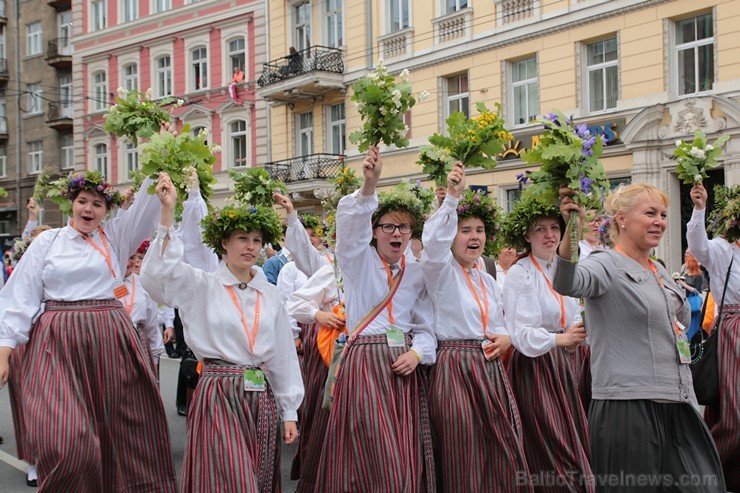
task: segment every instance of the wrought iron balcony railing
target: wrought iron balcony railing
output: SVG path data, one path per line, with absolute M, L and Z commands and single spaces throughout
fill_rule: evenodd
M 3 58 L 0 58 L 0 77 L 8 77 L 9 74 L 8 69 L 7 59 Z
M 264 65 L 263 74 L 258 80 L 259 88 L 316 71 L 322 71 L 343 74 L 344 68 L 341 49 L 318 46 L 314 46 L 309 48 L 269 62 Z
M 267 163 L 264 166 L 271 179 L 278 180 L 288 183 L 318 179 L 323 180 L 334 177 L 344 166 L 345 155 L 318 153 L 284 160 Z
M 4 116 L 0 116 L 0 136 L 8 137 L 7 136 L 8 131 L 7 122 L 7 118 Z
M 48 42 L 47 51 L 47 59 L 51 59 L 61 57 L 72 56 L 72 48 L 70 38 L 66 37 L 51 40 Z
M 51 103 L 51 101 L 48 105 L 47 120 L 51 122 L 60 120 L 69 119 L 71 120 L 73 116 L 73 109 L 70 103 Z

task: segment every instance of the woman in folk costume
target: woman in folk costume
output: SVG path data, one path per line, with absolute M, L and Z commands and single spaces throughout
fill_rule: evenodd
M 465 187 L 464 166 L 457 162 L 448 177 L 447 195 L 442 204 L 425 223 L 421 261 L 425 282 L 435 310 L 435 330 L 438 342 L 437 359 L 429 374 L 429 406 L 434 444 L 438 491 L 529 492 L 532 487 L 522 483 L 520 475 L 528 470 L 523 448 L 521 424 L 515 400 L 501 358 L 512 344 L 504 324 L 502 295 L 494 278 L 477 267 L 487 241 L 492 241 L 498 229 L 495 205 L 490 198 L 472 192 L 462 193 Z
M 94 171 L 70 176 L 65 182 L 64 197 L 71 201 L 72 218 L 66 227 L 44 232 L 31 244 L 0 298 L 0 378 L 4 383 L 8 374 L 8 357 L 13 348 L 28 341 L 28 353 L 25 363 L 24 402 L 27 407 L 29 438 L 35 450 L 41 491 L 109 492 L 130 491 L 171 492 L 175 490 L 175 477 L 172 464 L 166 418 L 149 356 L 120 300 L 127 294 L 122 275 L 128 258 L 153 229 L 161 203 L 155 196 L 143 193 L 125 216 L 101 224 L 111 207 L 120 203 L 120 195 Z M 172 186 L 168 176 L 162 173 L 156 186 L 159 191 Z M 44 309 L 31 331 L 33 317 L 44 304 Z
M 363 163 L 364 182 L 360 190 L 341 198 L 337 210 L 337 234 L 336 257 L 342 271 L 347 299 L 347 328 L 350 336 L 344 351 L 344 360 L 338 371 L 334 399 L 320 461 L 316 491 L 329 493 L 354 491 L 415 492 L 432 492 L 436 490 L 424 377 L 417 367 L 420 363 L 433 364 L 436 356 L 432 309 L 424 284 L 420 264 L 406 261 L 404 253 L 412 234 L 420 232 L 422 224 L 422 202 L 411 193 L 395 192 L 384 195 L 380 201 L 375 189 L 381 174 L 382 160 L 377 147 L 371 147 Z
M 707 236 L 705 221 L 707 193 L 702 184 L 695 184 L 690 192 L 694 207 L 691 219 L 687 225 L 687 237 L 688 247 L 697 260 L 709 270 L 711 292 L 717 306 L 721 306 L 721 321 L 715 330 L 719 330 L 717 344 L 720 388 L 719 401 L 706 407 L 705 417 L 715 441 L 721 457 L 728 491 L 740 491 L 740 376 L 737 371 L 740 366 L 740 222 L 740 186 L 725 188 L 716 196 L 715 211 L 709 216 L 709 225 L 714 238 L 710 240 Z
M 205 272 L 183 262 L 183 243 L 174 231 L 174 187 L 164 200 L 158 233 L 143 262 L 141 282 L 155 301 L 179 309 L 188 346 L 204 365 L 187 418 L 187 444 L 182 469 L 181 492 L 202 491 L 267 492 L 280 491 L 280 436 L 289 444 L 297 437 L 297 411 L 303 396 L 303 387 L 287 314 L 277 291 L 254 266 L 264 243 L 274 241 L 282 234 L 279 219 L 270 207 L 228 206 L 207 216 L 203 221 L 203 241 L 221 255 L 222 261 L 215 272 Z
M 579 299 L 565 297 L 553 290 L 552 281 L 555 270 L 554 257 L 562 236 L 562 222 L 558 208 L 531 200 L 520 200 L 506 217 L 503 228 L 505 243 L 527 252 L 509 269 L 503 295 L 506 326 L 516 351 L 511 356 L 508 372 L 521 416 L 524 439 L 524 448 L 535 492 L 590 492 L 594 490 L 585 480 L 591 472 L 588 456 L 589 446 L 586 416 L 579 394 L 579 381 L 582 368 L 581 353 L 578 348 L 587 338 L 581 321 Z
M 598 250 L 576 265 L 564 259 L 570 259 L 569 230 L 559 247 L 554 287 L 562 294 L 584 298 L 592 357 L 593 399 L 589 413 L 592 469 L 597 478 L 662 478 L 670 483 L 642 485 L 606 482 L 598 485 L 598 492 L 646 491 L 725 492 L 720 459 L 710 433 L 699 414 L 689 366 L 691 355 L 686 332 L 691 311 L 684 295 L 665 269 L 650 259 L 651 251 L 658 246 L 666 229 L 668 198 L 660 189 L 646 183 L 634 183 L 611 192 L 606 199 L 607 212 L 612 217 L 611 236 L 615 244 L 613 250 Z M 561 188 L 561 210 L 564 218 L 575 210 L 583 218 L 583 209 L 573 203 L 572 190 Z

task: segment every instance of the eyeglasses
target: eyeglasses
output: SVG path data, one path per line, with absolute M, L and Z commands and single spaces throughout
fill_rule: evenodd
M 397 228 L 401 234 L 409 234 L 413 231 L 411 225 L 407 224 L 403 224 L 397 225 L 389 223 L 379 224 L 375 226 L 378 227 L 385 233 L 388 234 L 393 234 Z

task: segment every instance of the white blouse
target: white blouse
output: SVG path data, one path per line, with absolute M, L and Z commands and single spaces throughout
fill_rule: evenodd
M 278 291 L 254 270 L 254 275 L 244 291 L 238 288 L 239 282 L 223 262 L 215 272 L 205 272 L 183 262 L 183 244 L 172 228 L 168 229 L 160 225 L 157 236 L 144 259 L 140 278 L 144 286 L 155 301 L 179 309 L 186 341 L 198 360 L 217 359 L 237 365 L 252 365 L 263 366 L 285 421 L 296 421 L 298 408 L 303 400 L 304 390 L 296 352 L 287 315 Z M 253 349 L 250 348 L 240 314 L 226 286 L 232 286 L 250 331 L 254 330 L 253 324 L 258 296 L 260 301 L 259 326 Z M 161 251 L 167 234 L 170 238 L 166 251 Z
M 11 276 L 0 297 L 0 346 L 15 347 L 28 341 L 28 337 L 34 317 L 40 311 L 45 300 L 72 301 L 114 299 L 114 289 L 122 283 L 128 259 L 155 228 L 161 203 L 155 195 L 142 193 L 125 215 L 109 220 L 103 227 L 107 240 L 116 277 L 114 278 L 103 255 L 85 240 L 82 235 L 69 225 L 62 228 L 44 231 L 32 242 Z M 96 230 L 86 236 L 104 251 L 100 233 Z M 147 178 L 142 185 L 142 190 L 146 190 L 152 181 Z
M 303 284 L 302 287 L 291 294 L 287 301 L 286 306 L 288 314 L 300 323 L 313 323 L 316 321 L 315 316 L 318 311 L 331 311 L 335 306 L 341 302 L 341 291 L 336 284 L 335 274 L 333 266 L 327 265 L 320 269 Z
M 705 209 L 700 210 L 694 209 L 690 220 L 687 225 L 687 243 L 689 249 L 700 264 L 704 265 L 710 276 L 710 288 L 718 307 L 721 302 L 727 271 L 730 265 L 730 260 L 734 258 L 725 296 L 725 305 L 734 304 L 740 304 L 740 247 L 737 242 L 731 244 L 725 239 L 720 237 L 709 240 L 705 227 Z
M 538 357 L 556 348 L 555 334 L 563 330 L 561 326 L 561 312 L 560 303 L 548 286 L 543 274 L 536 269 L 529 256 L 521 259 L 509 269 L 503 294 L 506 327 L 511 337 L 513 346 L 527 357 Z M 579 300 L 565 296 L 564 300 L 565 312 L 565 329 L 581 320 Z M 537 261 L 550 280 L 553 279 L 557 263 L 553 262 L 548 268 L 547 261 L 538 258 Z
M 282 302 L 286 303 L 291 294 L 295 291 L 301 288 L 307 279 L 306 275 L 298 269 L 295 261 L 291 261 L 282 268 L 278 276 L 277 287 L 281 297 Z M 289 315 L 292 333 L 294 338 L 299 338 L 301 330 L 296 320 Z
M 159 313 L 158 320 L 160 325 L 162 325 L 166 328 L 174 328 L 175 313 L 173 308 L 161 305 L 159 307 Z
M 582 260 L 586 258 L 593 252 L 595 248 L 589 242 L 584 239 L 579 241 L 579 260 Z
M 156 362 L 160 356 L 165 350 L 162 335 L 159 329 L 159 310 L 157 305 L 148 294 L 144 288 L 138 275 L 132 273 L 125 281 L 129 294 L 121 300 L 127 312 L 130 310 L 129 314 L 135 326 L 144 332 L 148 342 L 150 353 Z
M 347 329 L 351 332 L 359 323 L 389 293 L 389 284 L 385 267 L 375 248 L 370 245 L 372 237 L 372 216 L 378 205 L 377 192 L 370 196 L 362 196 L 359 190 L 342 198 L 337 208 L 337 241 L 335 254 L 343 273 L 346 298 Z M 434 322 L 431 301 L 424 285 L 421 264 L 407 261 L 404 276 L 392 300 L 393 315 L 397 326 L 406 333 L 414 331 L 412 349 L 421 357 L 422 364 L 433 364 L 436 360 L 436 340 L 433 329 Z M 390 325 L 389 312 L 387 307 L 371 322 L 361 335 L 384 335 Z M 400 260 L 395 267 L 400 268 Z
M 183 211 L 181 220 L 176 233 L 183 243 L 184 247 L 183 261 L 196 268 L 209 272 L 215 272 L 219 263 L 218 257 L 212 249 L 203 243 L 202 238 L 202 229 L 201 222 L 208 214 L 207 204 L 202 197 L 198 188 L 189 192 L 188 198 L 183 204 Z
M 460 340 L 482 340 L 484 336 L 481 310 L 471 290 L 462 266 L 454 258 L 451 247 L 457 232 L 458 219 L 456 210 L 459 200 L 448 194 L 442 204 L 425 223 L 423 234 L 424 247 L 421 258 L 421 263 L 427 290 L 431 295 L 435 317 L 435 331 L 437 339 L 441 341 Z M 508 335 L 504 322 L 502 297 L 499 287 L 493 277 L 475 265 L 467 271 L 481 305 L 488 310 L 488 318 L 485 332 L 491 335 L 496 334 Z M 481 287 L 481 280 L 486 293 Z
M 326 265 L 331 263 L 330 256 L 324 251 L 320 251 L 311 244 L 308 234 L 299 219 L 297 213 L 287 214 L 287 225 L 284 242 L 286 246 L 293 255 L 296 267 L 308 277 L 312 276 L 321 268 Z

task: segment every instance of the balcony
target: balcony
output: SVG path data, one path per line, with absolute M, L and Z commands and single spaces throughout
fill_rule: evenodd
M 71 68 L 72 64 L 72 48 L 70 39 L 65 37 L 66 38 L 59 38 L 51 40 L 48 42 L 46 59 L 48 64 L 57 68 L 66 69 Z
M 396 58 L 407 57 L 411 55 L 413 51 L 412 45 L 414 34 L 414 29 L 410 27 L 404 29 L 380 36 L 377 39 L 384 60 L 388 60 Z
M 313 99 L 319 97 L 328 92 L 344 89 L 343 76 L 344 69 L 342 52 L 340 49 L 315 46 L 269 62 L 264 65 L 262 76 L 257 81 L 259 87 L 257 94 L 264 99 L 277 102 L 290 103 L 303 99 Z
M 58 11 L 70 10 L 72 6 L 72 0 L 47 0 L 47 5 L 48 5 L 54 8 Z
M 496 15 L 498 27 L 508 26 L 512 24 L 530 20 L 535 20 L 538 8 L 540 2 L 533 0 L 496 0 Z
M 467 8 L 462 10 L 444 15 L 433 20 L 435 35 L 435 43 L 439 45 L 447 43 L 463 41 L 468 41 L 472 39 L 473 8 Z
M 73 129 L 73 110 L 71 102 L 65 102 L 63 103 L 48 103 L 47 119 L 46 122 L 51 128 L 62 131 L 67 131 Z
M 7 59 L 3 58 L 0 58 L 0 82 L 7 82 L 7 81 L 9 77 L 9 72 L 8 68 Z
M 0 0 L 0 24 L 4 24 L 7 22 L 6 7 L 6 1 L 4 0 Z
M 4 116 L 0 116 L 0 140 L 7 140 L 8 138 L 8 133 L 7 118 Z
M 335 176 L 345 165 L 344 163 L 345 155 L 319 153 L 294 158 L 290 159 L 266 163 L 264 167 L 271 179 L 279 180 L 285 183 L 307 182 L 314 180 L 326 180 Z

